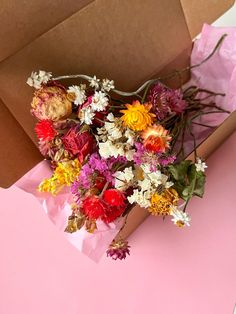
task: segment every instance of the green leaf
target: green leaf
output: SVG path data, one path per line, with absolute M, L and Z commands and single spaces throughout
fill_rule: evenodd
M 184 177 L 187 173 L 189 167 L 191 163 L 191 161 L 189 160 L 185 160 L 177 164 L 173 165 L 169 165 L 168 169 L 175 180 L 179 180 L 184 178 Z
M 197 177 L 194 190 L 194 195 L 195 195 L 199 197 L 203 197 L 204 193 L 204 190 L 206 178 L 204 173 L 202 172 L 198 172 L 197 175 Z
M 173 186 L 178 193 L 181 198 L 186 201 L 195 195 L 201 197 L 202 197 L 204 193 L 205 175 L 203 172 L 197 172 L 195 166 L 191 161 L 187 160 L 186 160 L 179 163 L 180 164 L 170 165 L 168 169 L 171 175 L 171 179 L 174 183 L 174 186 Z

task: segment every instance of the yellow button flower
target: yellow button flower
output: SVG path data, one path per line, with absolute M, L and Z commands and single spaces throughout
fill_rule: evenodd
M 149 112 L 151 108 L 152 105 L 149 103 L 142 104 L 141 105 L 139 101 L 135 101 L 131 104 L 126 104 L 126 109 L 119 111 L 124 114 L 121 118 L 125 126 L 129 128 L 134 131 L 142 131 L 152 124 L 155 114 Z
M 170 215 L 172 210 L 172 206 L 176 206 L 178 202 L 179 198 L 178 194 L 176 190 L 172 188 L 170 188 L 165 190 L 164 191 L 164 192 L 160 194 L 157 193 L 153 194 L 152 198 L 151 199 L 151 205 L 148 209 L 149 212 L 153 215 Z

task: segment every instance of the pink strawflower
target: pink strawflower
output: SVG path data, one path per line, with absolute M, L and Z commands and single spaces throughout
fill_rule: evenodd
M 130 246 L 129 246 L 127 241 L 122 240 L 116 241 L 114 240 L 109 247 L 107 251 L 107 256 L 111 257 L 114 260 L 121 259 L 119 260 L 125 259 L 127 255 L 130 255 Z

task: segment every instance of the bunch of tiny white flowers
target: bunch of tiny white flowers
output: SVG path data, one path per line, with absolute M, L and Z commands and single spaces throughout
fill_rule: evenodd
M 27 84 L 30 86 L 35 88 L 36 89 L 40 89 L 42 86 L 42 84 L 46 84 L 51 79 L 52 75 L 52 73 L 50 72 L 48 72 L 41 70 L 38 72 L 32 72 L 30 77 L 27 80 Z
M 84 123 L 88 125 L 92 125 L 96 112 L 100 112 L 105 110 L 109 103 L 109 98 L 106 92 L 109 92 L 110 90 L 115 88 L 113 80 L 103 79 L 100 84 L 100 79 L 97 79 L 95 75 L 89 81 L 90 87 L 94 88 L 94 94 L 88 98 L 86 95 L 86 85 L 82 84 L 78 86 L 74 85 L 68 88 L 68 93 L 73 93 L 75 96 L 74 105 L 83 105 L 87 99 L 87 104 L 81 108 L 79 112 L 79 116 L 81 124 Z
M 107 117 L 107 121 L 105 122 L 103 127 L 97 129 L 98 134 L 96 137 L 98 142 L 99 150 L 99 154 L 104 158 L 123 156 L 128 160 L 131 161 L 133 157 L 134 151 L 133 147 L 135 134 L 132 130 L 123 128 L 119 118 L 115 118 L 113 114 L 109 113 Z M 123 139 L 126 138 L 126 141 Z

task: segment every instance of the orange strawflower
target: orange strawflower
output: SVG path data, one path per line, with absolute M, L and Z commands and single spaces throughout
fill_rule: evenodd
M 144 141 L 144 145 L 147 150 L 157 153 L 163 153 L 169 148 L 171 139 L 173 139 L 169 135 L 167 130 L 160 125 L 156 125 L 149 127 L 142 133 L 141 137 L 142 137 Z

